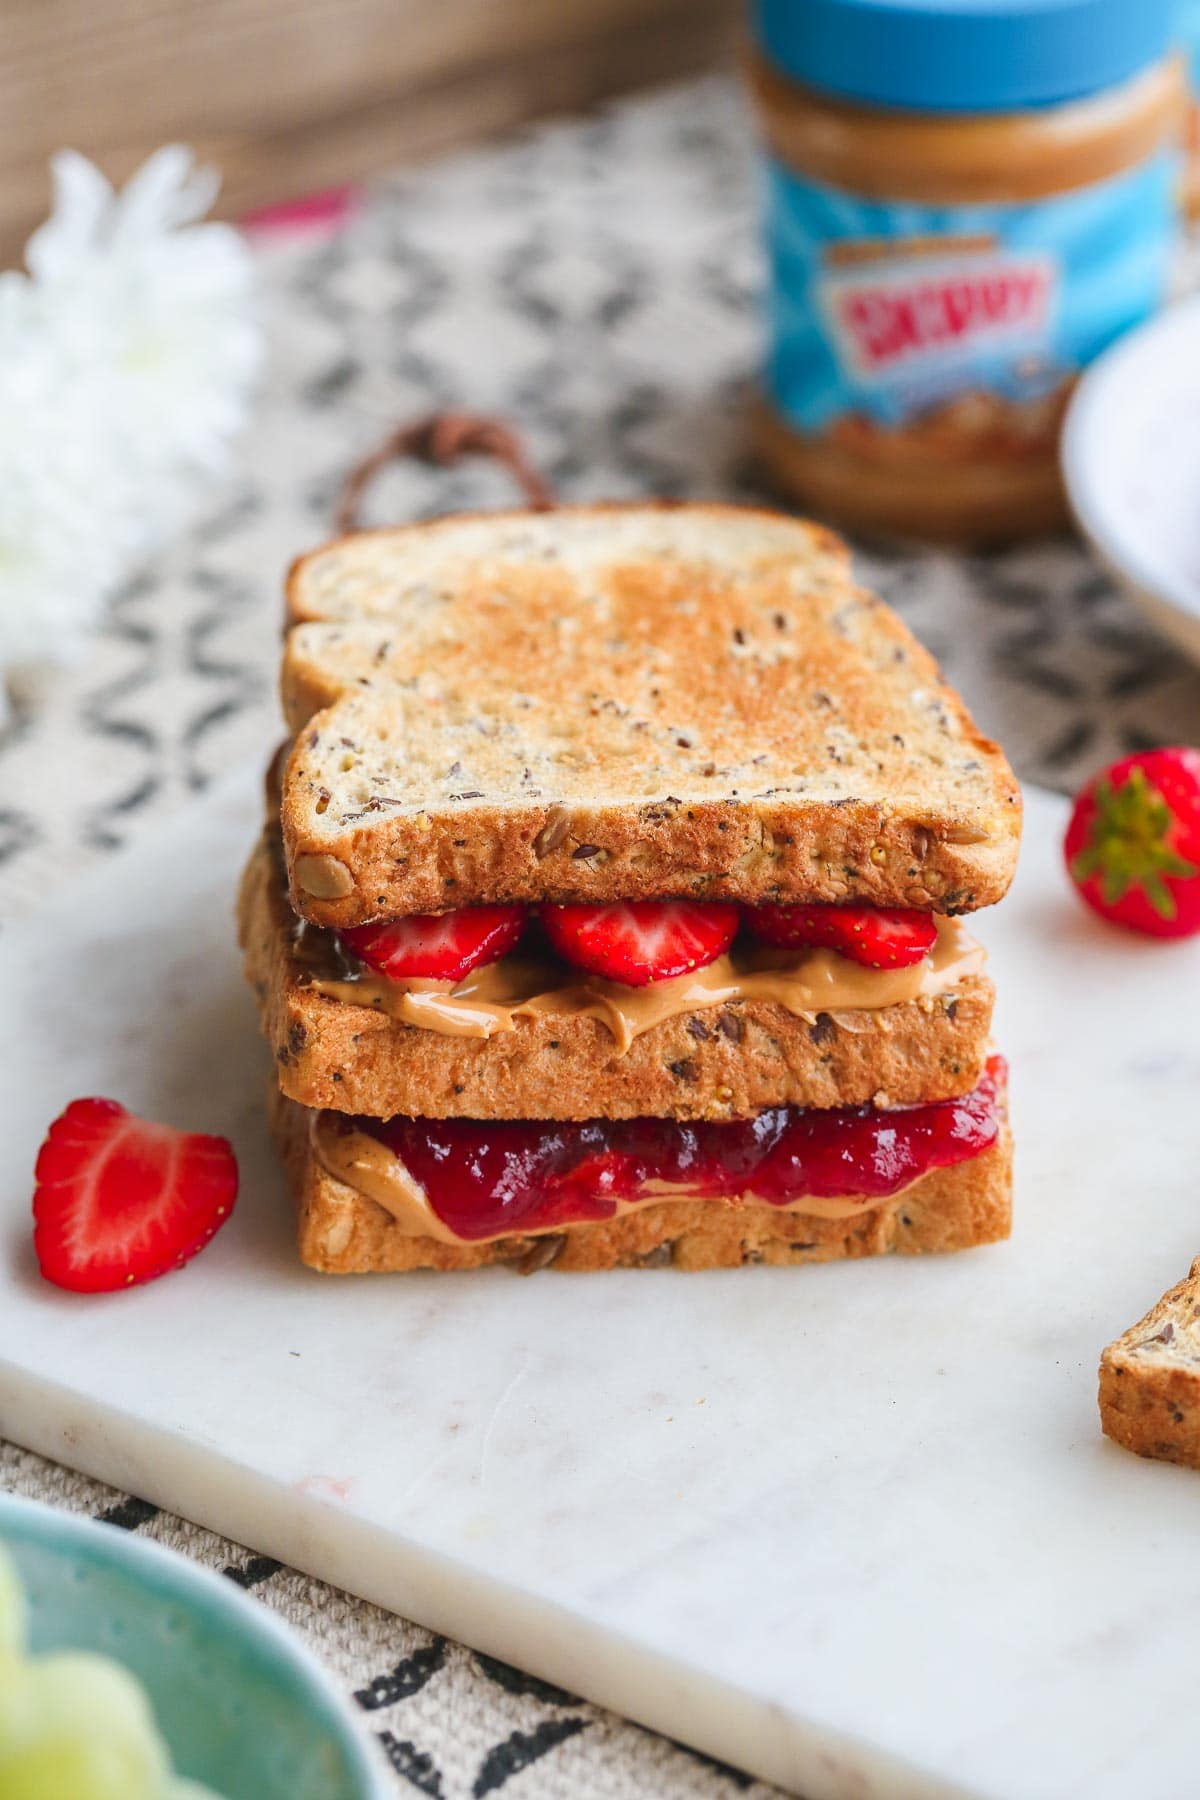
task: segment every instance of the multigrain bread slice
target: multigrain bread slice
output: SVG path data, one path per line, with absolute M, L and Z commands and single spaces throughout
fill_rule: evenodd
M 693 897 L 826 902 L 854 899 L 956 913 L 1001 899 L 1014 873 L 1020 826 L 1020 792 L 1000 749 L 980 734 L 930 657 L 880 599 L 852 586 L 844 547 L 825 530 L 779 515 L 737 507 L 636 505 L 466 517 L 348 537 L 300 559 L 288 579 L 290 629 L 282 673 L 285 708 L 297 738 L 283 778 L 282 827 L 293 902 L 306 919 L 334 926 L 479 902 Z
M 880 1102 L 914 1104 L 966 1094 L 978 1083 L 987 1055 L 994 989 L 985 974 L 970 974 L 945 993 L 871 1012 L 824 1012 L 807 1019 L 760 1001 L 727 1005 L 661 1021 L 621 1053 L 606 1023 L 592 1016 L 569 1014 L 517 1019 L 514 1030 L 484 1040 L 446 1036 L 312 990 L 309 964 L 296 955 L 296 929 L 269 826 L 245 870 L 239 900 L 239 936 L 282 1091 L 302 1105 L 378 1117 L 562 1118 L 669 1116 L 694 1119 L 750 1116 L 770 1105 L 825 1107 Z
M 1140 1455 L 1200 1469 L 1200 1258 L 1196 1258 L 1187 1277 L 1166 1293 L 1147 1315 L 1104 1350 L 1099 1370 L 1099 1405 L 1103 1431 L 1116 1442 Z
M 477 679 L 475 630 L 482 625 L 493 647 L 531 676 L 530 688 L 543 680 L 587 682 L 598 657 L 622 683 L 636 681 L 656 643 L 638 602 L 660 603 L 673 570 L 684 582 L 691 567 L 708 590 L 749 583 L 784 557 L 801 565 L 806 591 L 842 595 L 850 578 L 849 550 L 838 537 L 818 526 L 761 509 L 657 502 L 562 508 L 550 514 L 513 511 L 458 515 L 434 521 L 349 534 L 298 558 L 289 570 L 285 594 L 287 634 L 281 680 L 285 716 L 295 733 L 311 716 L 357 686 L 403 683 L 422 670 L 437 668 L 449 679 Z M 761 598 L 750 591 L 747 624 L 754 624 Z M 545 627 L 551 636 L 539 645 L 526 627 Z M 645 592 L 629 593 L 629 584 L 640 575 Z M 585 641 L 589 626 L 602 634 L 599 644 Z
M 711 1200 L 649 1202 L 609 1222 L 573 1226 L 549 1235 L 524 1235 L 460 1246 L 404 1233 L 387 1211 L 326 1171 L 313 1155 L 310 1133 L 311 1114 L 271 1089 L 269 1115 L 297 1206 L 300 1256 L 309 1267 L 331 1274 L 469 1269 L 496 1263 L 514 1264 L 525 1273 L 548 1266 L 574 1272 L 667 1264 L 683 1269 L 715 1269 L 759 1262 L 780 1265 L 829 1261 L 893 1253 L 949 1252 L 1006 1239 L 1011 1227 L 1011 1141 L 1006 1124 L 993 1146 L 970 1160 L 926 1175 L 895 1199 L 848 1219 L 835 1220 L 758 1205 L 737 1205 Z

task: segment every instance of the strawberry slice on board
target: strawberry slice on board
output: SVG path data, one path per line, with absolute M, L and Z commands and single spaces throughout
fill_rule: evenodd
M 648 901 L 587 905 L 547 903 L 540 908 L 541 921 L 552 946 L 575 967 L 636 988 L 683 975 L 709 964 L 729 948 L 738 929 L 739 913 L 735 905 L 681 901 Z
M 1063 846 L 1068 872 L 1085 903 L 1106 920 L 1143 934 L 1161 938 L 1182 938 L 1200 932 L 1200 751 L 1186 746 L 1133 754 L 1111 765 L 1086 784 L 1076 799 Z
M 933 914 L 913 909 L 823 904 L 819 905 L 768 905 L 746 908 L 744 916 L 751 931 L 763 942 L 778 948 L 823 947 L 864 966 L 879 969 L 910 967 L 922 961 L 937 940 L 937 923 Z
M 486 905 L 431 915 L 409 915 L 399 919 L 347 929 L 339 934 L 343 943 L 372 968 L 392 980 L 414 977 L 460 980 L 473 969 L 495 961 L 517 947 L 526 921 L 526 909 L 519 905 Z
M 185 1132 L 139 1118 L 111 1099 L 75 1099 L 51 1125 L 37 1157 L 33 1205 L 35 1253 L 43 1276 L 55 1285 L 79 1292 L 107 1292 L 153 1280 L 194 1256 L 226 1221 L 234 1207 L 239 1175 L 231 1145 L 222 1138 Z

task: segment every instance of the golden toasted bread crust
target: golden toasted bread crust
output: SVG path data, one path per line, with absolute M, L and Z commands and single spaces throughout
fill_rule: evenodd
M 763 1206 L 704 1200 L 649 1202 L 611 1221 L 573 1226 L 553 1235 L 515 1236 L 480 1244 L 447 1245 L 435 1239 L 405 1235 L 386 1211 L 325 1171 L 311 1153 L 308 1112 L 273 1090 L 269 1104 L 271 1123 L 297 1204 L 300 1256 L 310 1267 L 329 1274 L 471 1269 L 496 1263 L 514 1264 L 525 1273 L 549 1266 L 568 1272 L 597 1272 L 617 1267 L 671 1265 L 685 1270 L 736 1267 L 747 1263 L 798 1264 L 887 1254 L 954 1251 L 1002 1240 L 1011 1229 L 1011 1142 L 1006 1124 L 995 1145 L 965 1163 L 924 1176 L 895 1200 L 848 1220 L 832 1220 Z
M 929 656 L 881 601 L 851 585 L 844 548 L 827 532 L 780 515 L 722 506 L 635 507 L 465 517 L 343 539 L 298 561 L 288 580 L 290 631 L 283 676 L 285 706 L 297 737 L 284 777 L 282 824 L 293 904 L 309 920 L 336 926 L 478 902 L 545 899 L 595 901 L 686 895 L 753 902 L 849 900 L 963 912 L 999 900 L 1013 876 L 1020 828 L 1019 790 L 1001 751 L 979 732 Z
M 1200 1257 L 1193 1262 L 1188 1276 L 1165 1294 L 1147 1315 L 1104 1350 L 1099 1370 L 1099 1405 L 1103 1431 L 1114 1441 L 1142 1456 L 1200 1468 Z
M 303 1105 L 379 1117 L 564 1118 L 664 1116 L 713 1119 L 748 1116 L 780 1103 L 817 1107 L 863 1104 L 882 1096 L 895 1106 L 948 1098 L 972 1090 L 986 1061 L 994 990 L 985 975 L 968 976 L 952 993 L 868 1013 L 823 1013 L 811 1022 L 760 1001 L 716 1008 L 661 1022 L 620 1055 L 606 1024 L 590 1016 L 519 1018 L 513 1031 L 482 1040 L 449 1037 L 401 1023 L 380 1012 L 314 993 L 291 949 L 294 920 L 266 834 L 245 870 L 239 903 L 239 929 L 247 969 L 283 1092 Z

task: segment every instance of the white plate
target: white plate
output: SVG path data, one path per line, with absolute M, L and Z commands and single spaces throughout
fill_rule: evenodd
M 1200 297 L 1176 306 L 1120 341 L 1090 368 L 1078 386 L 1066 417 L 1061 454 L 1068 499 L 1080 528 L 1105 563 L 1163 632 L 1200 663 L 1200 301 Z
M 980 920 L 999 991 L 997 1039 L 1010 1058 L 1018 1177 L 1013 1241 L 957 1256 L 706 1272 L 321 1278 L 298 1265 L 290 1209 L 263 1124 L 264 1055 L 232 941 L 231 894 L 262 807 L 257 770 L 233 781 L 0 936 L 0 1071 L 0 1432 L 815 1799 L 1188 1800 L 1197 1793 L 1196 1671 L 1200 1666 L 1200 1474 L 1136 1459 L 1101 1438 L 1095 1401 L 1098 1351 L 1183 1273 L 1200 1244 L 1196 1167 L 1200 1130 L 1200 945 L 1141 942 L 1102 925 L 1072 896 L 1060 859 L 1065 802 L 1031 790 L 1021 867 L 1011 898 Z M 154 1117 L 231 1136 L 243 1187 L 232 1221 L 187 1269 L 125 1294 L 72 1296 L 39 1281 L 30 1250 L 30 1170 L 48 1120 L 74 1095 L 105 1092 Z

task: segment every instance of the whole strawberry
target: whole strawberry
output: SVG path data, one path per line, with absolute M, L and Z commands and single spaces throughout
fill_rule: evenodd
M 1130 929 L 1161 938 L 1181 938 L 1200 931 L 1200 749 L 1176 747 L 1128 756 L 1095 776 L 1077 797 L 1064 843 L 1066 866 L 1083 899 L 1101 916 Z

